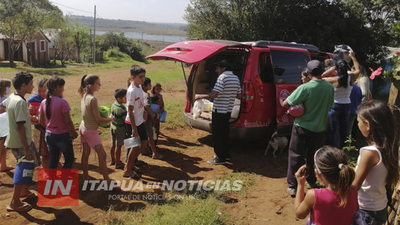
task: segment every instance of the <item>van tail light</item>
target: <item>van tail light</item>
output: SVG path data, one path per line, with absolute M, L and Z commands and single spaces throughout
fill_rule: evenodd
M 242 112 L 248 113 L 249 112 L 250 112 L 253 105 L 254 99 L 254 90 L 253 85 L 251 81 L 244 81 L 243 84 L 243 89 L 242 94 L 243 92 L 242 107 Z

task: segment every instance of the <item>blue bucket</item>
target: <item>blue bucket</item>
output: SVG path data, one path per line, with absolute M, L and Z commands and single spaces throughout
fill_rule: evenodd
M 165 122 L 166 120 L 167 111 L 165 110 L 161 113 L 160 114 L 160 122 Z
M 159 113 L 160 107 L 158 104 L 150 104 L 150 107 L 153 113 L 155 114 Z
M 26 157 L 22 157 L 20 160 L 19 159 L 15 168 L 13 180 L 13 184 L 22 185 L 27 185 L 31 183 L 32 182 L 33 174 L 35 166 L 34 160 L 27 160 L 23 159 Z

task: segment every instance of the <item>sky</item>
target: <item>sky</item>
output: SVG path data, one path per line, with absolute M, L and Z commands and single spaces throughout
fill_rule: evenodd
M 67 0 L 69 1 L 61 0 L 48 0 L 61 9 L 65 15 L 74 15 L 93 16 L 94 12 L 94 5 L 96 5 L 96 11 L 97 17 L 105 19 L 114 19 L 129 20 L 151 22 L 174 23 L 187 23 L 183 18 L 186 8 L 190 2 L 190 0 Z

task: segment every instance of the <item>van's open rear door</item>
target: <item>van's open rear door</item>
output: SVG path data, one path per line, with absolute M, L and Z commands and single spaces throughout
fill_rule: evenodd
M 301 73 L 304 68 L 306 68 L 308 61 L 310 61 L 310 56 L 307 50 L 303 49 L 299 49 L 287 48 L 272 46 L 270 48 L 271 56 L 273 63 L 274 76 L 274 80 L 276 92 L 276 119 L 278 131 L 281 131 L 278 129 L 292 125 L 295 118 L 291 116 L 286 113 L 287 109 L 283 107 L 283 101 L 300 85 L 301 77 Z
M 146 57 L 147 59 L 158 60 L 170 60 L 177 61 L 189 64 L 193 64 L 198 63 L 204 59 L 230 47 L 242 47 L 251 48 L 251 45 L 243 44 L 239 42 L 219 40 L 204 40 L 200 41 L 194 40 L 179 42 L 171 45 L 156 53 Z

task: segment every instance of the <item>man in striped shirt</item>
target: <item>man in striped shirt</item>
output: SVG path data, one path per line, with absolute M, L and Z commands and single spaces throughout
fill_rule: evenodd
M 232 66 L 225 59 L 214 64 L 217 66 L 215 71 L 219 76 L 211 93 L 208 94 L 196 95 L 195 100 L 205 98 L 210 99 L 214 99 L 212 111 L 212 130 L 215 154 L 214 159 L 207 161 L 209 163 L 215 165 L 224 164 L 230 160 L 229 135 L 230 129 L 229 121 L 234 103 L 235 98 L 241 99 L 241 87 L 239 79 L 236 75 L 232 73 Z

